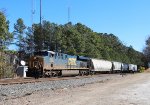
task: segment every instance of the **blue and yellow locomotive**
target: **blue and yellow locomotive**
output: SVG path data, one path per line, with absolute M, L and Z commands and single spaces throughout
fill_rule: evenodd
M 34 56 L 30 57 L 29 61 L 28 62 L 28 67 L 27 76 L 43 77 L 60 76 L 62 75 L 62 71 L 71 71 L 69 70 L 79 71 L 79 74 L 82 75 L 89 74 L 90 72 L 90 68 L 89 70 L 90 64 L 90 59 L 86 57 L 71 55 L 66 54 L 58 52 L 48 51 L 44 50 L 42 51 L 34 52 Z

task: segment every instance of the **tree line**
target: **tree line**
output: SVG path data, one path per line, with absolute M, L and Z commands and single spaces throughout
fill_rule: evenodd
M 11 34 L 9 31 L 9 23 L 10 22 L 6 21 L 6 18 L 2 12 L 0 12 L 0 21 L 1 23 L 1 18 L 3 18 L 2 21 L 3 26 L 0 26 L 0 37 L 3 50 L 7 48 L 7 44 L 3 44 L 11 41 L 12 43 L 8 43 L 10 44 L 14 44 L 18 47 L 18 51 L 23 51 L 26 53 L 31 53 L 35 51 L 42 50 L 48 50 L 60 52 L 75 55 L 87 56 L 88 57 L 102 59 L 114 61 L 118 61 L 126 63 L 130 63 L 142 65 L 143 63 L 144 56 L 142 52 L 139 52 L 135 50 L 132 46 L 127 46 L 115 35 L 114 34 L 102 33 L 95 32 L 91 29 L 85 25 L 81 23 L 71 24 L 73 23 L 69 22 L 63 25 L 59 25 L 54 23 L 52 23 L 49 21 L 43 20 L 42 23 L 34 24 L 33 23 L 31 27 L 26 26 L 22 18 L 19 18 L 14 25 L 14 30 Z M 5 29 L 1 29 L 4 25 Z M 5 30 L 6 32 L 3 31 Z

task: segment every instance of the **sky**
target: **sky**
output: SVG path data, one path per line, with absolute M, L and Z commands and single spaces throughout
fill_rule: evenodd
M 69 19 L 73 24 L 75 24 L 79 22 L 87 26 L 93 30 L 94 32 L 103 33 L 111 33 L 117 36 L 126 46 L 130 46 L 131 45 L 135 50 L 140 51 L 141 51 L 141 53 L 145 46 L 145 41 L 150 35 L 150 0 L 41 0 L 42 2 L 42 20 L 47 20 L 53 23 L 60 24 L 66 24 L 68 21 L 68 8 L 70 8 Z M 1 0 L 0 3 L 0 10 L 6 11 L 5 12 L 6 17 L 10 22 L 10 29 L 11 33 L 13 31 L 13 27 L 19 17 L 23 19 L 26 26 L 31 26 L 32 23 L 39 23 L 40 21 L 40 0 Z M 34 10 L 34 15 L 33 13 Z

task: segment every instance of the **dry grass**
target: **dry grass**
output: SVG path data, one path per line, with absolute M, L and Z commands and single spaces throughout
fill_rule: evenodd
M 150 68 L 149 68 L 145 70 L 145 71 L 143 72 L 150 73 Z

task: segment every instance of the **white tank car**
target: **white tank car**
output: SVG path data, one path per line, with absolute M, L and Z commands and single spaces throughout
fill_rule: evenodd
M 120 71 L 122 67 L 121 68 L 122 64 L 123 63 L 114 61 L 112 62 L 113 66 L 113 71 Z
M 104 60 L 92 59 L 91 58 L 92 67 L 93 71 L 111 71 L 112 67 L 112 65 L 111 61 Z
M 137 65 L 131 64 L 129 64 L 129 71 L 131 71 L 136 72 L 137 70 Z
M 137 72 L 138 71 L 137 66 L 138 65 L 134 65 L 135 70 L 134 68 L 135 72 Z

